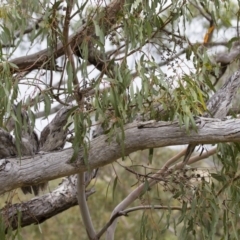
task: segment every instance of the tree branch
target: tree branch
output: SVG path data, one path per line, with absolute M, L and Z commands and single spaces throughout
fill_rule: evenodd
M 92 222 L 91 217 L 87 203 L 85 193 L 85 184 L 84 173 L 79 173 L 77 176 L 77 188 L 76 186 L 77 191 L 76 196 L 77 194 L 78 203 L 80 210 L 83 222 L 86 229 L 87 234 L 90 240 L 91 239 L 98 239 L 96 236 L 95 230 Z
M 14 204 L 12 205 L 8 204 L 0 211 L 0 215 L 3 216 L 4 224 L 6 233 L 10 227 L 13 231 L 14 230 L 21 226 L 17 225 L 20 223 L 22 227 L 27 226 L 33 224 L 37 224 L 41 223 L 54 216 L 78 204 L 76 194 L 76 189 L 77 179 L 76 175 L 70 177 L 63 180 L 59 187 L 52 192 L 44 195 L 40 197 L 35 198 L 25 203 Z M 86 192 L 86 197 L 88 197 L 95 192 L 93 189 Z M 19 222 L 18 217 L 21 212 L 21 218 Z
M 67 149 L 49 153 L 43 153 L 35 155 L 34 158 L 29 157 L 25 157 L 20 160 L 15 158 L 4 159 L 0 160 L 0 180 L 1 184 L 0 193 L 1 194 L 19 187 L 31 185 L 82 172 L 97 168 L 108 164 L 122 157 L 122 150 L 118 143 L 113 136 L 110 142 L 107 136 L 103 135 L 96 138 L 91 141 L 88 156 L 89 161 L 87 167 L 84 163 L 84 150 L 80 148 L 79 154 L 75 162 L 71 163 L 70 160 L 73 153 L 73 149 Z M 235 142 L 240 141 L 240 119 L 233 119 L 222 121 L 215 119 L 211 119 L 211 121 L 206 123 L 198 132 L 187 133 L 184 127 L 179 127 L 176 122 L 160 122 L 132 123 L 125 126 L 125 136 L 124 143 L 126 156 L 133 152 L 144 149 L 161 147 L 173 145 L 179 145 L 192 143 L 201 144 L 224 142 Z
M 117 224 L 116 217 L 113 216 L 118 216 L 121 212 L 138 198 L 145 190 L 145 183 L 142 183 L 135 189 L 122 201 L 116 206 L 112 213 L 111 218 L 109 221 L 102 230 L 101 230 L 99 234 L 102 233 L 103 229 L 106 230 L 105 227 L 109 226 L 107 230 L 106 237 L 107 240 L 115 239 L 114 238 L 114 234 L 116 227 Z M 151 187 L 158 183 L 161 178 L 162 177 L 166 177 L 171 174 L 175 171 L 183 168 L 186 165 L 182 162 L 178 163 L 174 165 L 170 168 L 169 167 L 181 154 L 181 153 L 167 161 L 162 168 L 153 175 L 152 174 L 152 178 L 148 180 L 149 187 Z M 216 152 L 216 147 L 208 152 L 201 155 L 202 156 L 197 156 L 193 157 L 189 160 L 189 164 L 191 164 L 200 160 L 206 158 Z
M 53 57 L 52 52 L 47 48 L 36 53 L 21 57 L 13 59 L 11 62 L 18 66 L 18 69 L 12 69 L 13 72 L 24 71 L 28 70 L 28 71 L 36 69 L 41 68 L 48 62 L 48 60 L 54 57 L 55 59 L 65 54 L 64 48 L 65 46 L 60 42 L 56 45 L 56 49 Z M 83 43 L 86 38 L 91 39 L 91 36 L 95 35 L 95 30 L 94 25 L 92 20 L 89 20 L 81 26 L 75 33 L 69 36 L 69 42 L 72 48 L 75 52 L 79 52 L 79 48 Z M 105 14 L 102 14 L 102 21 L 104 24 L 104 28 L 108 31 L 110 30 L 112 25 L 115 24 L 118 19 L 116 16 L 118 15 L 125 1 L 123 0 L 116 0 L 112 2 L 106 7 L 102 10 Z M 94 56 L 93 51 L 89 48 L 90 55 L 89 62 L 95 65 L 98 70 L 103 71 L 105 67 L 105 63 L 104 58 L 101 58 Z M 107 35 L 107 31 L 105 34 Z
M 113 216 L 111 218 L 107 224 L 101 229 L 97 235 L 98 239 L 102 236 L 107 229 L 112 223 L 114 220 L 121 216 L 128 216 L 128 212 L 129 213 L 140 210 L 153 210 L 157 209 L 164 210 L 170 210 L 171 208 L 171 211 L 174 210 L 182 211 L 182 207 L 173 206 L 169 206 L 153 205 L 142 205 L 144 206 L 139 206 L 130 208 L 123 211 L 117 213 Z M 188 207 L 187 210 L 189 210 L 192 208 Z

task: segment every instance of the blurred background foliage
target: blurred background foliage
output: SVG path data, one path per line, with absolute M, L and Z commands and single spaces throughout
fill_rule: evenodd
M 114 207 L 129 193 L 134 189 L 139 182 L 134 174 L 131 174 L 117 163 L 99 169 L 96 181 L 93 181 L 89 187 L 93 187 L 97 192 L 89 197 L 88 202 L 94 226 L 98 230 L 102 228 L 107 222 Z M 24 239 L 31 239 L 42 240 L 46 239 L 53 240 L 67 240 L 88 239 L 79 212 L 79 207 L 75 206 L 68 210 L 63 212 L 39 225 L 32 225 L 21 229 L 19 234 Z M 161 235 L 161 239 L 177 239 L 173 232 L 163 232 L 165 224 L 164 216 L 168 215 L 168 209 L 166 212 L 159 210 L 142 210 L 131 213 L 129 213 L 127 217 L 123 216 L 119 218 L 119 225 L 116 231 L 115 239 L 140 239 L 141 224 L 144 218 L 145 228 L 156 237 Z M 133 206 L 137 206 L 143 204 L 160 204 L 167 205 L 170 200 L 173 205 L 177 200 L 171 198 L 171 193 L 166 192 L 160 193 L 163 189 L 163 184 L 160 184 L 134 203 Z M 152 167 L 153 165 L 149 164 L 148 155 L 148 150 L 132 153 L 126 160 L 117 160 L 122 165 L 126 166 L 139 165 L 135 168 L 144 174 L 141 166 Z M 17 188 L 14 192 L 8 193 L 1 197 L 0 207 L 2 207 L 7 203 L 25 202 L 33 196 L 22 194 L 21 190 Z M 167 148 L 163 148 L 154 150 L 154 167 L 153 171 L 161 167 L 165 159 L 173 156 L 177 152 Z M 61 180 L 54 180 L 49 183 L 49 191 L 55 189 Z M 118 182 L 113 194 L 113 189 L 114 181 L 117 176 Z M 174 215 L 178 216 L 178 211 L 173 211 Z M 159 223 L 162 217 L 163 224 Z
M 200 239 L 205 236 L 201 230 L 200 225 L 204 225 L 211 230 L 212 220 L 214 215 L 218 215 L 218 226 L 223 226 L 215 229 L 214 235 L 219 237 L 223 235 L 223 230 L 224 221 L 223 216 L 227 219 L 225 207 L 228 207 L 230 212 L 237 209 L 235 205 L 224 201 L 230 201 L 229 197 L 234 193 L 235 198 L 234 202 L 239 200 L 240 196 L 239 192 L 238 181 L 233 181 L 235 174 L 239 173 L 238 165 L 232 168 L 226 163 L 227 169 L 221 167 L 221 163 L 218 158 L 209 158 L 203 163 L 199 164 L 195 164 L 188 169 L 180 170 L 174 172 L 167 178 L 148 190 L 145 194 L 139 197 L 131 206 L 153 205 L 159 205 L 165 207 L 165 209 L 138 210 L 130 213 L 126 216 L 122 216 L 118 218 L 119 224 L 116 230 L 115 239 L 163 239 L 170 240 L 179 239 L 178 232 L 183 231 L 183 219 L 188 228 L 193 228 L 196 235 L 190 234 L 187 239 Z M 88 202 L 94 226 L 97 230 L 102 228 L 109 219 L 112 209 L 138 185 L 148 179 L 147 177 L 141 177 L 155 172 L 162 167 L 166 160 L 176 155 L 179 149 L 171 148 L 154 149 L 152 165 L 149 162 L 149 150 L 135 152 L 124 160 L 120 159 L 116 162 L 100 169 L 96 180 L 92 182 L 89 188 L 94 188 L 97 192 L 88 198 Z M 46 239 L 53 240 L 57 239 L 66 240 L 88 239 L 79 212 L 79 207 L 75 206 L 63 212 L 41 224 L 29 226 L 20 230 L 17 235 L 19 239 Z M 7 203 L 23 202 L 32 198 L 23 194 L 19 189 L 1 196 L 1 208 Z M 55 189 L 61 180 L 55 180 L 50 182 L 48 191 Z M 191 221 L 195 221 L 195 226 L 189 226 Z M 187 206 L 187 202 L 191 202 L 193 208 Z M 233 222 L 228 225 L 230 233 Z M 114 183 L 117 177 L 117 183 L 114 188 Z M 230 152 L 234 149 L 229 146 Z M 216 201 L 218 206 L 213 207 Z M 224 146 L 225 153 L 229 155 Z M 130 173 L 127 169 L 134 170 Z M 210 178 L 212 172 L 214 172 L 212 178 Z M 221 204 L 226 204 L 224 208 Z M 235 162 L 237 165 L 238 157 Z M 172 207 L 179 208 L 174 210 Z M 186 217 L 189 221 L 184 220 Z M 212 204 L 211 208 L 208 204 Z

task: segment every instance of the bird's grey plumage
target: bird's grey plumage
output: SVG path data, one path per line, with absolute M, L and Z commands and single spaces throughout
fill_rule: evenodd
M 17 152 L 16 146 L 14 142 L 15 141 L 11 134 L 3 129 L 1 127 L 0 129 L 0 159 L 3 158 L 14 156 L 16 156 Z
M 232 101 L 238 90 L 240 86 L 240 71 L 236 71 L 232 76 L 228 78 L 228 79 L 222 87 L 208 100 L 207 105 L 207 110 L 203 115 L 203 117 L 210 117 L 215 118 L 222 119 L 226 117 L 228 112 L 231 107 Z M 184 157 L 183 162 L 187 163 L 197 144 L 189 144 Z
M 67 135 L 67 127 L 65 127 L 69 115 L 71 110 L 72 110 L 72 107 L 63 107 L 58 111 L 56 115 L 50 123 L 45 127 L 41 133 L 40 142 L 40 150 L 46 152 L 51 151 L 58 150 L 63 148 L 65 144 Z
M 20 144 L 21 156 L 34 156 L 39 150 L 40 145 L 38 136 L 34 130 L 34 126 L 31 122 L 27 113 L 24 109 L 20 109 L 19 115 L 18 113 L 17 115 L 18 107 L 15 105 L 13 105 L 13 110 L 15 114 L 16 118 L 21 129 L 20 134 Z M 47 187 L 47 183 L 42 183 L 36 185 L 23 187 L 21 188 L 24 194 L 31 193 L 33 192 L 36 195 L 38 195 L 40 189 L 43 190 Z M 16 141 L 13 137 L 9 143 L 10 149 L 7 155 L 5 150 L 5 156 L 3 156 L 4 151 L 3 153 L 0 148 L 0 157 L 4 157 L 15 156 L 18 154 L 16 147 Z M 8 133 L 11 137 L 10 133 L 15 127 L 15 119 L 11 116 L 6 123 L 6 128 L 9 132 L 5 132 Z M 3 143 L 3 141 L 0 142 Z
M 15 132 L 20 139 L 20 144 L 21 156 L 32 156 L 40 151 L 39 150 L 47 152 L 57 150 L 64 147 L 66 141 L 67 133 L 67 128 L 65 128 L 66 123 L 72 107 L 64 107 L 58 111 L 56 115 L 52 121 L 44 128 L 42 132 L 40 141 L 34 129 L 34 125 L 30 120 L 27 112 L 19 106 L 14 105 L 12 106 L 15 117 L 9 117 L 5 123 L 5 126 L 8 131 L 0 128 L 0 158 L 9 157 L 19 155 L 16 146 L 16 141 L 10 133 L 15 128 L 15 124 L 19 124 L 19 133 Z M 38 196 L 39 190 L 44 190 L 48 183 L 42 183 L 37 185 L 22 187 L 22 190 L 25 194 L 34 192 L 33 193 Z

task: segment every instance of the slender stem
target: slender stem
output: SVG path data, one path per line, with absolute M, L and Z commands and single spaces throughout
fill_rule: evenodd
M 85 186 L 85 179 L 84 174 L 86 173 L 80 173 L 78 174 L 77 187 L 77 197 L 80 210 L 83 222 L 87 232 L 89 239 L 94 240 L 98 239 L 95 232 L 92 222 L 89 210 L 86 199 Z
M 115 219 L 121 216 L 127 216 L 128 214 L 128 213 L 140 210 L 149 210 L 153 209 L 170 210 L 177 210 L 181 211 L 182 209 L 182 207 L 173 206 L 169 206 L 153 205 L 145 205 L 143 206 L 139 206 L 127 209 L 118 213 L 111 217 L 110 221 L 105 225 L 97 235 L 98 238 L 100 239 L 100 238 Z M 190 207 L 186 209 L 188 210 L 192 209 Z

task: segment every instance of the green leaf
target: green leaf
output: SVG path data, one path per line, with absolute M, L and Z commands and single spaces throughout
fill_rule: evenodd
M 144 194 L 148 191 L 149 191 L 150 188 L 149 183 L 147 179 L 145 179 L 144 183 L 144 187 L 142 193 L 141 192 L 142 196 Z
M 14 68 L 17 69 L 19 69 L 17 65 L 11 62 L 9 62 L 9 65 Z
M 148 158 L 149 164 L 153 164 L 152 163 L 153 156 L 154 148 L 150 148 L 149 151 Z
M 182 195 L 182 191 L 178 191 L 173 195 L 174 196 L 172 197 L 176 199 Z
M 102 45 L 102 49 L 105 43 L 105 37 L 104 33 L 100 27 L 97 21 L 93 19 L 93 21 L 95 29 L 96 36 L 98 36 Z
M 45 117 L 49 116 L 49 115 L 51 111 L 51 100 L 48 95 L 49 94 L 44 94 L 44 101 L 45 105 L 44 103 L 44 109 Z
M 222 175 L 214 173 L 211 173 L 211 177 L 212 177 L 217 180 L 221 182 L 226 182 L 226 178 Z
M 73 87 L 73 71 L 72 66 L 70 62 L 71 61 L 67 61 L 66 68 L 68 76 L 67 84 L 67 88 L 69 93 L 72 93 Z
M 116 176 L 114 180 L 113 187 L 113 191 L 112 195 L 113 201 L 114 199 L 116 188 L 118 181 L 118 177 Z

